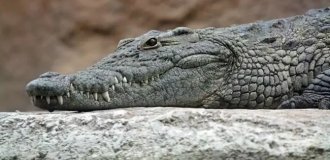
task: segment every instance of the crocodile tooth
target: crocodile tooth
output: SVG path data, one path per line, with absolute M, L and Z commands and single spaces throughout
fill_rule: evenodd
M 154 77 L 151 77 L 151 81 L 154 81 Z
M 147 84 L 149 83 L 148 79 L 146 79 L 144 83 Z
M 125 83 L 127 83 L 127 78 L 125 76 L 123 79 L 124 84 Z
M 58 103 L 61 105 L 63 105 L 63 97 L 61 96 L 57 96 Z
M 45 96 L 40 96 L 40 99 L 43 99 L 44 97 Z
M 110 99 L 108 91 L 107 91 L 103 93 L 102 94 L 103 98 L 108 102 L 110 102 Z
M 67 97 L 71 98 L 69 97 L 71 96 L 69 92 L 66 93 Z
M 80 91 L 80 94 L 83 94 L 83 91 Z
M 50 104 L 50 96 L 46 96 L 47 105 L 48 104 Z
M 112 90 L 115 90 L 115 86 L 113 85 L 111 86 Z
M 86 92 L 87 98 L 91 97 L 90 96 L 89 92 Z
M 36 102 L 36 96 L 31 96 L 33 97 L 33 101 Z
M 94 93 L 93 95 L 95 100 L 97 101 L 98 99 L 98 93 Z
M 34 96 L 30 96 L 30 101 L 32 105 L 36 105 L 34 104 L 35 100 L 34 102 Z
M 115 78 L 115 82 L 116 84 L 120 82 L 118 80 L 116 76 Z
M 70 86 L 70 90 L 73 91 L 75 90 L 73 84 L 71 82 Z

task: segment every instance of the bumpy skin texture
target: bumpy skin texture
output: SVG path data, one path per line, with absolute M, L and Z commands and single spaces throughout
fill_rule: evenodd
M 57 73 L 49 72 L 42 75 L 28 84 L 26 88 L 34 104 L 39 107 L 50 110 L 77 110 L 82 111 L 128 107 L 143 107 L 164 106 L 218 108 L 249 108 L 253 109 L 262 108 L 304 108 L 311 107 L 330 108 L 330 89 L 330 8 L 312 10 L 301 16 L 255 23 L 225 28 L 207 28 L 194 30 L 182 27 L 164 32 L 158 31 L 151 31 L 139 37 L 121 40 L 115 52 L 89 68 L 70 75 L 61 75 Z

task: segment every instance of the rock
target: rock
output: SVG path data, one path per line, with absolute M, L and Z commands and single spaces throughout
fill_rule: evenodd
M 134 37 L 153 29 L 166 30 L 181 26 L 193 28 L 216 27 L 224 27 L 236 24 L 250 23 L 259 20 L 266 20 L 302 14 L 310 9 L 330 6 L 330 0 L 299 0 L 283 1 L 261 0 L 205 0 L 201 1 L 195 0 L 143 0 L 139 1 L 133 0 L 100 0 L 96 1 L 86 0 L 60 0 L 54 1 L 36 0 L 32 2 L 27 0 L 0 0 L 0 57 L 0 102 L 0 111 L 13 111 L 18 110 L 27 111 L 38 109 L 29 104 L 29 98 L 23 90 L 27 82 L 48 71 L 55 71 L 61 73 L 69 73 L 86 68 L 113 51 L 120 39 Z M 17 69 L 18 66 L 25 69 Z
M 0 113 L 0 159 L 223 159 L 227 158 L 236 159 L 330 159 L 330 111 L 310 109 L 302 110 L 224 110 L 177 108 L 130 108 L 80 113 L 74 112 L 32 112 Z

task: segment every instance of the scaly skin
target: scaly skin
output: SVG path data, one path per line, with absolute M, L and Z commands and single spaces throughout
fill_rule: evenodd
M 26 88 L 34 104 L 39 107 L 49 110 L 74 110 L 83 111 L 118 108 L 123 107 L 137 107 L 142 106 L 146 107 L 163 106 L 186 107 L 223 108 L 287 108 L 297 108 L 314 107 L 329 108 L 330 82 L 330 8 L 312 10 L 301 16 L 255 23 L 225 28 L 210 28 L 193 30 L 188 28 L 178 28 L 164 32 L 156 31 L 151 31 L 137 38 L 125 39 L 119 42 L 118 47 L 114 53 L 106 57 L 96 64 L 82 71 L 69 75 L 62 75 L 52 72 L 45 73 L 37 79 L 30 82 Z

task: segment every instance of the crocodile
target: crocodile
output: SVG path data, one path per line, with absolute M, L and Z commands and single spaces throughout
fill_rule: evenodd
M 136 38 L 129 38 L 121 40 L 114 52 L 105 57 L 95 64 L 85 69 L 71 74 L 65 75 L 54 72 L 47 72 L 27 84 L 26 90 L 33 104 L 37 107 L 51 111 L 60 110 L 86 111 L 130 107 L 178 107 L 223 108 L 268 109 L 315 108 L 330 109 L 330 7 L 326 8 L 311 10 L 302 15 L 285 18 L 220 28 L 191 29 L 186 27 L 180 27 L 165 31 L 152 30 Z

